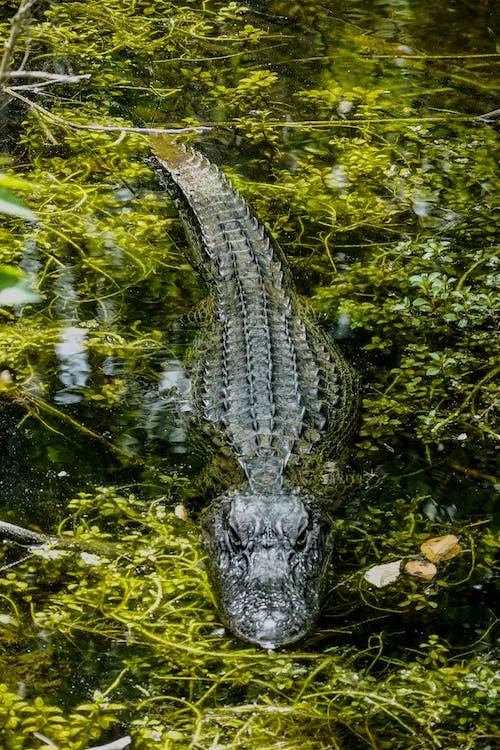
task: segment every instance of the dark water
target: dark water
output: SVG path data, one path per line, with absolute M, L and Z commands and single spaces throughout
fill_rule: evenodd
M 3 519 L 52 531 L 67 514 L 68 499 L 99 486 L 115 485 L 146 500 L 163 495 L 173 474 L 187 478 L 168 501 L 172 507 L 183 500 L 195 515 L 200 505 L 196 483 L 205 458 L 187 439 L 190 413 L 189 384 L 182 363 L 198 329 L 197 315 L 203 314 L 204 291 L 182 257 L 183 234 L 173 208 L 150 177 L 121 185 L 119 175 L 111 190 L 114 217 L 134 210 L 135 203 L 148 195 L 160 220 L 168 222 L 170 260 L 152 277 L 146 272 L 143 279 L 115 239 L 88 252 L 110 270 L 121 291 L 115 295 L 107 279 L 85 286 L 86 265 L 64 245 L 61 262 L 45 283 L 43 311 L 14 311 L 19 326 L 36 314 L 44 337 L 41 346 L 33 346 L 29 357 L 30 375 L 18 403 L 0 400 L 0 511 Z M 317 155 L 330 170 L 336 165 L 328 140 L 339 131 L 316 123 L 343 122 L 367 112 L 373 128 L 380 127 L 380 142 L 392 138 L 383 130 L 384 120 L 401 117 L 480 116 L 497 108 L 498 58 L 490 57 L 498 48 L 498 11 L 494 3 L 392 0 L 327 3 L 247 2 L 246 21 L 269 34 L 259 45 L 233 49 L 214 42 L 203 59 L 185 43 L 179 61 L 152 59 L 141 71 L 139 55 L 126 74 L 134 85 L 111 95 L 110 114 L 129 117 L 138 127 L 182 122 L 185 118 L 228 124 L 196 141 L 211 158 L 247 180 L 272 184 L 277 166 L 302 179 L 297 164 Z M 427 520 L 483 522 L 495 515 L 495 496 L 491 484 L 493 452 L 474 439 L 446 451 L 434 446 L 431 457 L 417 437 L 401 428 L 389 445 L 362 455 L 353 451 L 351 465 L 362 478 L 362 497 L 348 504 L 345 514 L 351 519 L 376 506 L 389 520 L 396 500 L 411 507 L 414 497 L 426 497 L 415 510 L 422 528 Z M 444 589 L 438 610 L 387 623 L 393 654 L 404 660 L 403 653 L 432 632 L 460 646 L 482 637 L 494 607 L 498 573 L 475 572 L 465 597 Z M 259 188 L 253 194 L 269 217 L 290 260 L 297 289 L 310 296 L 328 281 L 314 254 L 325 233 L 313 220 L 303 225 L 304 244 L 298 247 L 292 215 L 303 207 L 290 206 L 291 228 L 280 225 L 282 205 L 271 191 L 258 199 Z M 359 226 L 340 233 L 333 245 L 339 269 L 370 257 L 370 246 L 447 234 L 427 220 L 425 199 L 413 211 L 388 228 Z M 290 121 L 290 127 L 272 130 L 273 142 L 244 136 L 248 123 L 232 127 L 240 113 L 225 94 L 208 93 L 201 74 L 208 71 L 217 85 L 229 87 L 256 70 L 276 74 L 276 82 L 251 104 L 241 105 L 250 119 L 265 110 L 270 120 Z M 85 697 L 99 673 L 114 669 L 122 657 L 120 647 L 102 643 L 102 653 L 87 655 L 69 680 L 68 706 Z M 377 369 L 391 364 L 385 355 L 366 351 L 364 331 L 342 331 L 338 319 L 323 320 L 337 334 L 363 376 L 368 394 Z M 337 644 L 344 617 L 330 603 L 311 649 L 327 652 Z M 19 155 L 20 107 L 19 102 L 3 109 L 3 150 Z M 40 275 L 45 256 L 36 242 L 25 242 L 21 266 Z M 343 634 L 345 644 L 364 651 L 372 626 L 362 622 Z M 458 121 L 433 125 L 436 140 L 469 128 L 473 140 L 479 125 Z M 335 564 L 344 573 L 359 564 L 354 543 L 336 553 Z M 172 87 L 177 81 L 182 93 L 156 101 L 148 87 Z M 449 233 L 450 240 L 481 246 L 482 237 L 495 229 L 479 230 L 467 240 Z M 327 102 L 325 92 L 334 80 L 343 93 L 333 104 Z M 379 110 L 367 104 L 367 91 L 381 89 Z M 324 100 L 300 98 L 296 92 L 322 90 Z M 341 132 L 352 139 L 362 132 L 357 123 Z M 48 145 L 44 157 L 59 158 L 58 145 Z M 452 464 L 479 468 L 477 473 L 452 468 Z M 292 124 L 300 120 L 314 124 L 301 130 Z M 116 338 L 134 344 L 120 350 Z M 100 335 L 104 346 L 88 345 Z M 220 22 L 227 33 L 233 21 Z M 333 178 L 341 183 L 344 175 L 336 171 Z M 26 150 L 20 158 L 26 168 Z
M 183 273 L 167 284 L 161 279 L 131 286 L 120 297 L 120 302 L 104 299 L 99 305 L 81 296 L 81 270 L 73 257 L 49 289 L 57 341 L 30 359 L 34 370 L 30 390 L 35 395 L 40 393 L 38 380 L 43 380 L 44 399 L 124 451 L 168 472 L 176 467 L 189 472 L 192 459 L 187 453 L 185 434 L 189 404 L 181 367 L 185 351 L 197 328 L 189 319 L 189 311 L 198 305 L 204 294 L 191 273 Z M 332 74 L 342 88 L 375 87 L 386 90 L 397 103 L 390 115 L 395 117 L 408 103 L 418 115 L 446 112 L 480 115 L 495 109 L 495 60 L 473 56 L 493 54 L 497 15 L 489 2 L 415 3 L 400 1 L 322 4 L 250 3 L 249 21 L 275 35 L 269 47 L 245 53 L 243 69 L 279 71 L 280 96 L 266 103 L 275 119 L 291 118 L 286 97 L 299 89 L 318 88 Z M 61 509 L 74 488 L 109 482 L 138 481 L 142 470 L 127 466 L 100 442 L 79 435 L 66 424 L 63 438 L 32 420 L 16 428 L 24 411 L 5 407 L 2 422 L 2 498 L 5 508 L 16 509 L 35 521 L 46 512 L 44 497 Z M 87 329 L 98 328 L 105 334 L 125 330 L 139 317 L 145 331 L 161 333 L 161 346 L 153 353 L 138 350 L 133 359 L 97 356 L 87 351 Z M 235 141 L 229 132 L 202 139 L 205 150 L 218 163 L 234 164 L 250 177 L 259 175 L 262 167 L 253 168 L 257 149 L 244 139 Z M 221 106 L 190 96 L 183 110 L 181 97 L 166 109 L 171 122 L 193 115 L 201 121 L 225 120 Z M 165 118 L 153 112 L 159 105 L 137 95 L 123 95 L 114 101 L 113 108 L 131 116 L 139 127 Z M 321 132 L 302 140 L 292 131 L 278 133 L 285 163 L 288 158 L 292 172 L 295 156 L 324 146 Z M 118 375 L 124 382 L 125 395 L 112 410 L 96 409 L 88 393 Z M 339 245 L 350 247 L 347 263 L 359 255 L 355 241 L 368 246 L 372 239 L 355 231 L 341 236 Z M 296 285 L 306 293 L 319 278 L 297 257 Z M 21 264 L 28 272 L 41 269 L 40 251 L 28 243 Z M 360 347 L 364 341 L 346 341 L 360 369 L 371 365 Z M 121 198 L 125 211 L 138 191 L 154 192 L 154 184 L 129 190 L 123 185 Z M 112 262 L 119 277 L 126 277 L 127 266 L 118 247 Z M 162 84 L 162 67 L 170 66 L 165 78 L 170 80 L 173 62 L 155 63 L 152 80 Z M 410 482 L 411 491 L 430 489 L 424 476 Z M 440 474 L 440 482 L 431 488 L 439 494 L 441 482 L 448 488 L 455 478 Z M 14 147 L 8 136 L 16 122 L 12 119 L 3 132 L 7 147 Z M 137 360 L 147 363 L 147 373 L 136 378 Z M 339 117 L 347 117 L 351 102 L 337 108 Z M 400 226 L 400 238 L 406 238 L 415 225 Z M 362 37 L 365 45 L 361 57 L 353 45 Z M 419 54 L 427 58 L 421 62 L 405 59 Z M 196 68 L 186 53 L 185 69 Z M 176 240 L 182 244 L 182 233 L 177 230 Z M 20 476 L 19 465 L 26 467 Z

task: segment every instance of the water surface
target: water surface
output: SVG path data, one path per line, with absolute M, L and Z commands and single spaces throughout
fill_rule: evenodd
M 317 632 L 294 653 L 263 654 L 234 640 L 219 624 L 203 567 L 196 518 L 207 498 L 226 484 L 224 457 L 213 459 L 189 428 L 192 411 L 189 383 L 190 348 L 211 307 L 187 260 L 184 235 L 175 210 L 144 162 L 148 145 L 138 139 L 67 130 L 26 115 L 19 101 L 3 102 L 2 144 L 14 168 L 41 186 L 31 200 L 41 219 L 39 226 L 13 226 L 3 238 L 2 262 L 17 263 L 32 275 L 43 296 L 42 305 L 10 310 L 3 317 L 0 364 L 14 384 L 0 403 L 1 518 L 51 533 L 66 530 L 117 546 L 103 565 L 91 556 L 39 557 L 4 571 L 5 617 L 18 617 L 16 628 L 7 623 L 0 679 L 26 700 L 38 730 L 65 748 L 62 730 L 42 722 L 37 696 L 71 714 L 82 702 L 118 720 L 111 729 L 83 728 L 70 747 L 83 748 L 131 732 L 137 747 L 393 747 L 493 747 L 491 711 L 496 586 L 498 529 L 495 519 L 490 295 L 494 294 L 493 246 L 497 229 L 494 210 L 495 122 L 476 119 L 496 109 L 497 54 L 493 3 L 381 1 L 340 3 L 282 2 L 235 4 L 189 2 L 183 10 L 166 3 L 109 4 L 109 16 L 95 4 L 49 4 L 33 18 L 32 66 L 93 73 L 90 84 L 28 95 L 70 121 L 106 122 L 123 117 L 138 127 L 201 124 L 215 125 L 191 140 L 230 175 L 287 255 L 295 284 L 363 375 L 365 403 L 359 437 L 347 460 L 356 479 L 341 513 L 328 600 Z M 386 593 L 363 585 L 362 570 L 378 563 L 416 555 L 425 537 L 452 532 L 460 537 L 464 553 L 440 569 L 440 584 L 402 581 Z M 124 707 L 103 707 L 101 697 L 116 680 L 111 699 Z M 29 728 L 20 741 L 7 747 L 33 747 Z M 8 547 L 5 566 L 25 553 Z M 382 696 L 390 694 L 395 705 L 387 712 Z

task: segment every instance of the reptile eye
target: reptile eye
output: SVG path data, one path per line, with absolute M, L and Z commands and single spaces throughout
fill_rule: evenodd
M 296 550 L 300 551 L 304 550 L 307 544 L 308 538 L 308 528 L 306 527 L 301 531 L 296 540 L 295 545 Z
M 242 540 L 234 526 L 228 523 L 227 532 L 228 538 L 233 551 L 239 551 L 243 548 L 243 544 Z

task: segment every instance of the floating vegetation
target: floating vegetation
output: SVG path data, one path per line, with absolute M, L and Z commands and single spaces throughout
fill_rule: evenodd
M 370 634 L 363 650 L 338 640 L 337 646 L 272 654 L 239 645 L 226 636 L 215 618 L 212 596 L 201 554 L 196 524 L 178 519 L 167 496 L 148 504 L 104 486 L 96 494 L 82 493 L 69 504 L 72 514 L 58 530 L 63 544 L 32 548 L 29 559 L 2 572 L 0 591 L 3 600 L 2 641 L 7 649 L 2 656 L 3 701 L 0 706 L 5 747 L 32 747 L 33 732 L 41 732 L 61 747 L 84 748 L 99 738 L 130 732 L 137 748 L 148 748 L 155 741 L 166 747 L 209 747 L 214 743 L 234 747 L 274 747 L 277 735 L 291 749 L 300 739 L 308 747 L 363 747 L 366 741 L 377 747 L 410 747 L 481 747 L 495 731 L 497 696 L 495 664 L 488 649 L 488 627 L 474 650 L 452 647 L 444 638 L 430 634 L 427 642 L 417 640 L 414 653 L 391 655 L 390 628 L 404 630 L 423 603 L 440 606 L 440 589 L 468 585 L 459 577 L 480 577 L 494 549 L 472 529 L 464 529 L 465 548 L 462 566 L 447 567 L 431 591 L 420 582 L 400 583 L 382 598 L 363 588 L 360 571 L 335 579 L 330 623 L 341 622 L 343 634 L 361 628 Z M 366 553 L 354 534 L 362 530 L 367 549 L 378 540 L 375 532 L 361 520 L 343 531 L 352 560 Z M 386 548 L 401 553 L 416 535 L 408 530 L 406 544 L 387 534 Z M 393 516 L 400 525 L 408 507 L 401 503 Z M 20 685 L 27 696 L 42 690 L 40 697 L 30 700 L 19 695 Z M 366 603 L 359 612 L 359 591 Z
M 488 750 L 498 743 L 498 660 L 494 603 L 500 536 L 494 517 L 494 473 L 498 295 L 494 67 L 498 61 L 482 2 L 473 19 L 452 14 L 448 3 L 240 3 L 159 0 L 9 3 L 0 12 L 0 37 L 7 42 L 0 67 L 2 143 L 0 203 L 11 208 L 0 220 L 0 283 L 38 296 L 0 304 L 0 474 L 3 521 L 31 528 L 44 544 L 12 539 L 0 547 L 0 746 L 10 750 L 82 750 L 131 737 L 133 750 L 192 748 L 434 750 Z M 196 515 L 205 497 L 226 481 L 225 456 L 207 457 L 200 439 L 184 440 L 190 390 L 178 370 L 205 310 L 202 290 L 183 253 L 184 236 L 174 207 L 157 185 L 148 164 L 148 131 L 176 129 L 221 164 L 289 257 L 296 284 L 361 371 L 365 384 L 362 422 L 349 462 L 353 478 L 336 525 L 335 552 L 323 618 L 317 633 L 294 649 L 267 653 L 238 642 L 222 629 L 206 574 Z M 394 574 L 380 586 L 365 573 L 390 565 Z

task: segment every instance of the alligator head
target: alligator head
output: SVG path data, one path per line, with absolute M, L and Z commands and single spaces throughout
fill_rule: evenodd
M 244 639 L 267 648 L 272 648 L 296 641 L 307 633 L 315 623 L 319 613 L 324 577 L 330 555 L 329 533 L 330 525 L 318 502 L 298 489 L 283 489 L 270 494 L 236 490 L 213 501 L 203 516 L 202 523 L 205 544 L 208 549 L 212 574 L 223 617 L 230 629 Z

